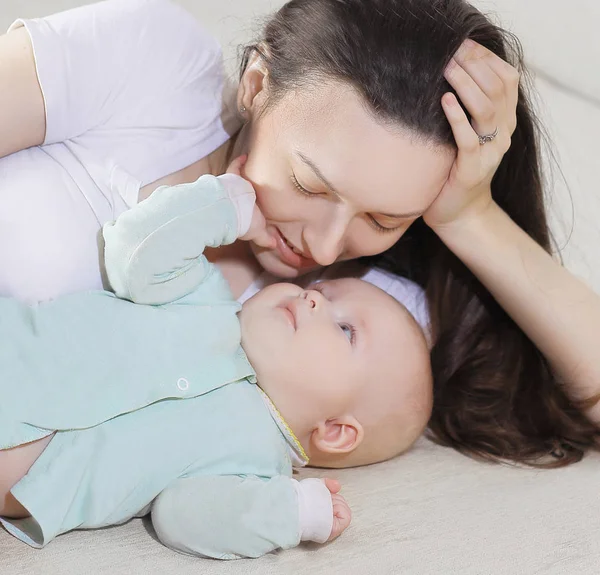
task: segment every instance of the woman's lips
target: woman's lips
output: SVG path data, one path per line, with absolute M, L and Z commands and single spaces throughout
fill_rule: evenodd
M 294 252 L 287 242 L 285 238 L 278 228 L 274 227 L 276 240 L 276 248 L 282 261 L 294 268 L 300 268 L 313 267 L 317 265 L 315 261 L 310 258 L 307 258 Z

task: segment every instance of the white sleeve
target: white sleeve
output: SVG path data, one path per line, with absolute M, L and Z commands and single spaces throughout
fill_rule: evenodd
M 298 496 L 300 529 L 301 533 L 301 541 L 311 541 L 319 543 L 326 543 L 330 536 L 333 526 L 333 507 L 331 494 L 321 479 L 314 478 L 310 478 L 300 481 L 292 480 Z
M 173 171 L 185 167 L 213 150 L 228 138 L 221 121 L 223 89 L 223 74 L 221 50 L 216 40 L 183 8 L 167 0 L 110 0 L 84 6 L 44 18 L 18 21 L 10 28 L 25 26 L 31 36 L 38 76 L 45 102 L 47 129 L 44 145 L 87 137 L 86 144 L 91 142 L 116 159 L 119 164 L 145 184 L 165 175 L 153 167 L 173 158 Z M 139 140 L 143 136 L 144 146 L 141 154 Z

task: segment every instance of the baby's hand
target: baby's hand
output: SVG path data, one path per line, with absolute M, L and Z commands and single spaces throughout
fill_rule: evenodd
M 344 498 L 338 493 L 341 489 L 341 484 L 336 480 L 325 478 L 323 481 L 331 493 L 333 508 L 333 527 L 328 541 L 331 541 L 339 536 L 350 525 L 351 519 L 351 510 Z
M 276 247 L 276 240 L 267 231 L 265 218 L 255 202 L 250 227 L 246 233 L 238 239 L 246 241 L 253 241 L 257 246 L 269 249 Z M 246 154 L 233 160 L 226 172 L 232 174 L 242 177 L 241 170 L 247 159 Z

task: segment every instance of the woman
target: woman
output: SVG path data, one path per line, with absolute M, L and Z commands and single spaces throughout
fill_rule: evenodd
M 0 293 L 31 300 L 102 286 L 97 241 L 99 227 L 162 185 L 194 180 L 203 173 L 222 173 L 230 158 L 248 152 L 244 175 L 255 185 L 259 204 L 278 247 L 270 249 L 235 244 L 212 254 L 238 297 L 265 271 L 289 279 L 337 261 L 359 258 L 415 280 L 425 288 L 431 320 L 436 404 L 430 428 L 439 441 L 472 455 L 540 464 L 540 456 L 553 455 L 551 466 L 575 462 L 599 437 L 600 410 L 593 396 L 600 394 L 600 364 L 592 346 L 600 331 L 600 299 L 553 260 L 543 204 L 535 122 L 512 61 L 521 68 L 519 53 L 512 57 L 504 34 L 464 0 L 291 0 L 269 21 L 262 41 L 246 50 L 236 99 L 237 113 L 245 125 L 230 138 L 220 121 L 222 89 L 219 48 L 183 10 L 163 0 L 114 0 L 41 20 L 18 23 L 0 42 L 0 83 L 12 88 L 0 93 Z

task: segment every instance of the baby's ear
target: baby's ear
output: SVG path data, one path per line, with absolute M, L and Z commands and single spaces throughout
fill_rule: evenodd
M 352 416 L 344 416 L 338 418 L 330 419 L 323 423 L 319 424 L 317 428 L 313 430 L 311 437 L 311 447 L 322 453 L 342 455 L 350 453 L 356 449 L 361 443 L 364 437 L 364 429 L 358 420 Z

